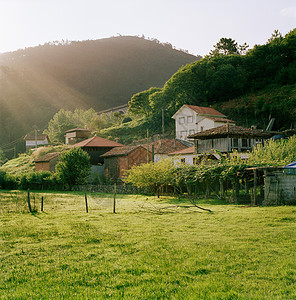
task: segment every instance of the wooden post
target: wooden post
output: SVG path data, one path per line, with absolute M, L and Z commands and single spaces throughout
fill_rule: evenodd
M 224 189 L 223 180 L 221 179 L 219 180 L 220 186 L 220 198 L 223 199 L 224 197 Z
M 42 195 L 41 200 L 41 212 L 43 212 L 43 211 L 44 197 Z
M 116 213 L 116 183 L 114 183 L 114 192 L 113 207 L 113 213 Z
M 30 189 L 28 189 L 27 192 L 27 199 L 29 211 L 32 212 L 32 210 L 30 200 Z
M 85 201 L 86 209 L 86 213 L 88 213 L 88 207 L 87 196 L 85 192 Z
M 254 169 L 254 189 L 253 193 L 254 191 L 253 201 L 252 205 L 256 205 L 257 195 L 257 171 L 258 170 Z
M 237 177 L 235 180 L 235 204 L 238 204 L 239 196 L 239 180 Z

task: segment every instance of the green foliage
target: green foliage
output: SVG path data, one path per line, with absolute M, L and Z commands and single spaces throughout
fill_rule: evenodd
M 249 164 L 259 164 L 273 166 L 284 166 L 295 161 L 296 161 L 296 136 L 293 136 L 288 139 L 284 139 L 273 141 L 275 140 L 270 140 L 263 145 L 265 146 L 259 145 L 250 153 L 250 157 L 248 161 Z
M 90 158 L 88 154 L 80 148 L 73 147 L 69 150 L 62 153 L 59 158 L 59 161 L 56 166 L 56 172 L 57 176 L 61 182 L 70 188 L 70 191 L 75 184 L 81 184 L 85 183 L 90 170 Z
M 156 192 L 161 186 L 167 185 L 171 183 L 173 179 L 173 166 L 174 164 L 172 159 L 164 159 L 156 163 L 151 162 L 146 164 L 142 164 L 138 166 L 134 166 L 129 170 L 126 173 L 124 181 L 140 188 L 143 187 L 153 187 Z
M 144 115 L 145 117 L 149 116 L 152 112 L 152 110 L 150 96 L 157 92 L 161 90 L 160 88 L 151 87 L 151 88 L 145 91 L 138 93 L 134 95 L 133 96 L 129 102 L 129 112 L 136 116 L 139 115 Z
M 296 28 L 284 37 L 275 37 L 266 44 L 261 46 L 257 45 L 245 55 L 231 54 L 238 52 L 232 46 L 238 47 L 234 40 L 225 41 L 219 47 L 225 44 L 230 48 L 222 55 L 208 56 L 201 60 L 184 66 L 169 79 L 161 90 L 154 93 L 149 96 L 149 104 L 152 109 L 152 115 L 148 122 L 154 122 L 159 119 L 161 109 L 167 109 L 166 114 L 171 116 L 184 104 L 207 106 L 215 105 L 218 109 L 220 103 L 239 97 L 265 89 L 264 92 L 271 90 L 270 94 L 275 96 L 280 89 L 285 85 L 289 89 L 292 97 L 286 99 L 285 95 L 277 95 L 277 99 L 271 100 L 274 102 L 269 105 L 271 101 L 268 97 L 264 97 L 264 101 L 260 107 L 258 112 L 260 116 L 259 121 L 260 125 L 264 126 L 264 120 L 268 120 L 270 114 L 277 119 L 274 127 L 280 129 L 283 123 L 287 129 L 291 124 L 286 122 L 285 114 L 293 115 L 293 103 L 295 105 L 295 94 L 291 93 L 291 85 L 296 84 L 296 58 L 295 54 L 296 42 Z M 256 119 L 254 108 L 254 102 L 249 102 L 245 110 L 246 119 Z M 234 118 L 231 109 L 227 113 L 233 118 L 239 122 L 244 123 L 245 120 L 239 112 L 236 118 Z M 235 103 L 234 110 L 243 106 Z M 143 107 L 147 104 L 147 97 L 144 101 Z M 261 114 L 264 110 L 265 114 Z M 253 124 L 245 124 L 248 126 Z
M 49 121 L 47 129 L 44 130 L 44 134 L 47 134 L 52 142 L 64 142 L 65 131 L 78 127 L 83 128 L 89 128 L 93 127 L 93 125 L 97 118 L 97 114 L 94 109 L 85 110 L 79 109 L 75 109 L 74 112 L 62 109 L 56 113 L 50 121 Z
M 236 41 L 230 38 L 221 38 L 218 43 L 214 45 L 214 51 L 213 49 L 210 53 L 210 56 L 225 55 L 241 54 L 245 54 L 246 51 L 249 46 L 245 43 L 242 45 L 238 45 Z
M 49 189 L 57 189 L 59 186 L 57 175 L 53 173 L 46 171 L 40 171 L 36 172 L 31 172 L 18 177 L 17 179 L 18 181 L 18 188 L 25 190 L 29 188 L 32 189 L 38 190 Z

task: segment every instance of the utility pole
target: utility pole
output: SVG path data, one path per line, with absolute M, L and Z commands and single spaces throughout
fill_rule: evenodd
M 162 133 L 164 139 L 164 109 L 162 109 Z
M 37 150 L 37 129 L 35 129 L 35 147 Z

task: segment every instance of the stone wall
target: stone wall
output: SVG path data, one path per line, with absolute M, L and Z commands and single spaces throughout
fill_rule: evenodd
M 273 172 L 272 174 L 268 174 L 265 178 L 265 188 L 264 203 L 262 204 L 269 205 L 296 204 L 296 175 L 285 174 L 282 170 L 278 170 Z

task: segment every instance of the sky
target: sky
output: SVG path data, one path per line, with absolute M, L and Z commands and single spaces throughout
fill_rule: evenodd
M 174 0 L 0 0 L 0 53 L 8 52 L 49 42 L 65 40 L 76 41 L 106 38 L 113 36 L 122 35 L 144 36 L 148 38 L 155 38 L 164 43 L 167 42 L 178 48 L 184 49 L 195 55 L 207 55 L 221 37 L 232 38 L 240 44 L 246 42 L 251 48 L 256 44 L 265 44 L 275 29 L 279 30 L 284 35 L 296 27 L 296 0 Z

